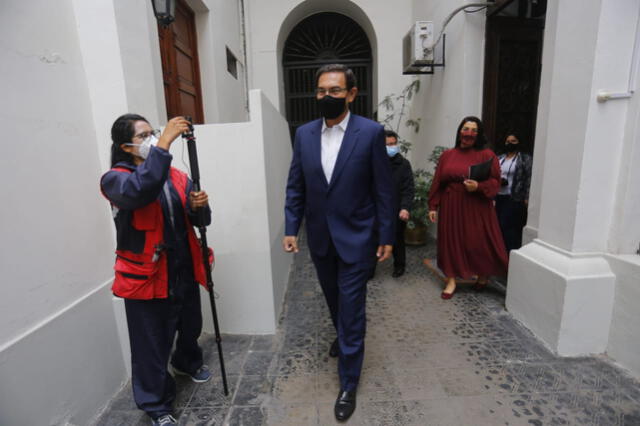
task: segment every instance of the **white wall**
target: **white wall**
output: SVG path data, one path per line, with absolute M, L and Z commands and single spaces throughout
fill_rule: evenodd
M 640 377 L 640 311 L 637 307 L 640 303 L 640 283 L 638 278 L 640 274 L 640 258 L 636 255 L 608 256 L 609 263 L 616 276 L 615 300 L 608 345 L 607 353 L 619 363 L 630 370 L 636 377 Z
M 245 72 L 243 46 L 241 34 L 240 0 L 187 0 L 187 4 L 194 10 L 196 21 L 201 82 L 205 119 L 205 123 L 224 123 L 246 121 L 248 117 L 247 104 L 247 93 L 245 85 Z M 238 77 L 234 78 L 227 70 L 226 53 L 226 46 L 230 49 L 238 60 Z
M 285 187 L 292 154 L 289 136 L 289 129 L 286 121 L 272 103 L 261 92 L 258 100 L 258 91 L 252 91 L 252 118 L 252 122 L 262 123 L 263 152 L 265 167 L 265 181 L 267 201 L 267 211 L 271 265 L 271 280 L 273 291 L 274 311 L 276 315 L 276 324 L 280 313 L 292 263 L 292 255 L 285 253 L 282 248 L 282 240 L 284 236 L 284 219 Z M 259 100 L 260 109 L 253 107 Z
M 248 119 L 243 46 L 241 35 L 240 0 L 186 0 L 188 6 L 194 11 L 195 17 L 202 94 L 205 123 L 219 123 L 244 121 Z M 150 1 L 142 0 L 111 0 L 115 9 L 118 35 L 120 60 L 125 86 L 128 111 L 142 114 L 151 122 L 159 126 L 166 123 L 166 110 L 157 24 Z M 227 70 L 226 53 L 227 45 L 238 59 L 238 79 L 234 78 Z M 88 30 L 87 37 L 103 42 L 105 36 Z M 96 5 L 89 4 L 83 7 L 90 9 Z
M 547 135 L 547 124 L 550 112 L 548 108 L 544 106 L 543 102 L 539 102 L 536 121 L 535 142 L 534 147 L 532 173 L 528 207 L 527 223 L 523 231 L 523 244 L 527 244 L 537 237 L 539 224 L 541 192 L 544 173 Z M 556 34 L 557 22 L 556 3 L 550 3 L 545 18 L 545 29 L 544 33 L 542 62 L 543 66 L 549 69 L 553 68 L 556 55 Z M 552 84 L 554 79 L 552 73 L 541 73 L 539 100 L 549 99 L 554 91 Z
M 0 301 L 0 423 L 15 425 L 54 424 L 69 420 L 83 425 L 105 400 L 117 390 L 124 380 L 124 368 L 108 293 L 113 257 L 112 222 L 98 189 L 101 165 L 95 140 L 96 131 L 73 3 L 69 0 L 56 2 L 8 0 L 4 2 L 0 22 L 3 103 L 0 107 L 0 124 L 14 142 L 5 144 L 0 163 L 2 208 L 0 268 L 3 272 L 3 296 Z
M 399 93 L 412 79 L 402 75 L 402 38 L 412 23 L 412 5 L 410 0 L 402 0 L 391 2 L 384 0 L 280 0 L 276 2 L 267 2 L 260 0 L 245 0 L 247 5 L 248 40 L 250 56 L 249 61 L 249 84 L 251 88 L 258 88 L 264 91 L 266 95 L 284 115 L 284 84 L 282 72 L 282 49 L 289 33 L 301 20 L 313 14 L 323 12 L 334 12 L 341 13 L 355 20 L 367 34 L 371 43 L 374 57 L 374 111 L 377 103 L 385 96 L 392 93 Z
M 3 4 L 0 56 L 4 77 L 2 87 L 5 101 L 0 108 L 0 122 L 9 134 L 16 135 L 16 143 L 7 144 L 2 160 L 2 234 L 4 243 L 0 257 L 5 295 L 0 300 L 0 424 L 23 425 L 72 423 L 85 425 L 126 381 L 125 360 L 128 356 L 126 333 L 117 334 L 124 326 L 121 309 L 115 315 L 110 294 L 114 243 L 113 225 L 107 204 L 97 189 L 99 177 L 108 167 L 111 123 L 119 114 L 137 111 L 159 126 L 166 117 L 156 24 L 148 1 L 97 0 L 90 3 L 78 0 L 22 2 L 11 0 Z M 237 2 L 212 1 L 215 14 L 203 13 L 203 2 L 195 1 L 198 31 L 225 45 L 210 44 L 199 56 L 212 68 L 226 71 L 225 44 L 230 46 L 242 61 Z M 225 306 L 223 313 L 232 312 L 232 320 L 243 317 L 246 300 L 255 300 L 254 312 L 264 308 L 268 319 L 249 331 L 273 333 L 278 302 L 273 301 L 274 293 L 280 295 L 288 265 L 261 247 L 264 276 L 254 272 L 258 288 L 263 282 L 259 278 L 279 279 L 279 283 L 239 296 L 236 307 Z M 221 107 L 214 120 L 242 120 L 247 118 L 243 77 L 231 82 L 221 73 L 204 94 L 205 102 L 212 99 Z M 258 147 L 263 138 L 261 122 L 246 137 Z M 265 201 L 263 217 L 264 247 L 271 247 Z M 236 269 L 245 268 L 251 253 L 229 255 L 236 260 Z M 270 173 L 270 183 L 284 187 L 280 173 Z M 264 156 L 258 156 L 262 161 L 262 183 L 265 175 Z M 222 249 L 218 261 L 222 264 L 227 253 Z M 240 226 L 261 221 L 246 219 Z M 211 81 L 210 75 L 203 73 L 202 80 Z M 288 150 L 288 136 L 285 130 L 285 146 Z M 225 145 L 233 150 L 230 137 Z M 216 19 L 203 21 L 203 15 Z M 273 303 L 262 303 L 265 296 Z M 238 331 L 231 326 L 224 331 Z
M 157 24 L 150 1 L 138 0 L 112 0 L 115 9 L 120 51 L 120 60 L 122 64 L 128 106 L 128 110 L 121 113 L 132 112 L 141 114 L 152 123 L 164 123 L 166 119 L 166 109 Z M 104 38 L 97 34 L 93 28 L 93 37 Z M 92 3 L 84 7 L 96 7 Z M 96 50 L 101 53 L 101 48 Z
M 128 110 L 127 90 L 124 77 L 123 60 L 120 47 L 115 7 L 111 0 L 102 0 L 89 3 L 82 0 L 73 0 L 73 4 L 79 44 L 82 56 L 82 63 L 85 71 L 87 88 L 91 105 L 91 113 L 93 117 L 94 137 L 97 144 L 101 170 L 108 170 L 110 162 L 110 148 L 111 144 L 110 129 L 114 117 Z M 101 29 L 100 33 L 94 32 L 97 27 Z
M 549 120 L 546 136 L 545 170 L 541 191 L 542 203 L 538 236 L 553 245 L 576 251 L 603 251 L 606 247 L 607 233 L 611 223 L 612 204 L 626 112 L 626 101 L 597 104 L 595 99 L 598 89 L 627 85 L 637 12 L 632 15 L 625 14 L 622 3 L 629 7 L 629 1 L 614 4 L 603 1 L 604 8 L 597 2 L 584 10 L 578 27 L 568 32 L 560 24 L 556 30 L 556 54 L 551 78 L 553 79 L 549 114 L 563 119 Z M 566 22 L 574 12 L 571 7 L 558 7 L 558 23 Z M 592 208 L 610 206 L 595 217 Z M 546 108 L 544 101 L 540 109 Z M 569 51 L 571 55 L 562 53 Z
M 610 355 L 640 378 L 640 312 L 637 308 L 640 303 L 640 259 L 638 253 L 640 242 L 640 226 L 638 219 L 640 212 L 640 189 L 637 184 L 640 180 L 640 170 L 637 166 L 640 161 L 640 98 L 637 91 L 640 87 L 640 65 L 636 62 L 632 69 L 630 88 L 636 91 L 630 101 L 622 101 L 627 107 L 619 166 L 616 171 L 617 185 L 615 193 L 615 208 L 612 212 L 612 226 L 608 241 L 609 263 L 616 276 L 615 301 L 607 351 Z M 640 19 L 635 25 L 636 37 L 635 60 L 640 62 L 640 46 L 639 42 L 640 32 Z M 638 13 L 638 2 L 625 2 L 627 9 L 623 11 L 629 14 Z M 626 88 L 624 75 L 620 77 L 613 90 L 624 92 Z M 632 30 L 631 24 L 627 23 L 627 31 Z
M 221 296 L 216 302 L 221 329 L 226 333 L 251 334 L 271 334 L 275 332 L 292 258 L 283 254 L 281 247 L 284 225 L 284 193 L 291 152 L 288 126 L 285 120 L 259 90 L 250 92 L 251 122 L 195 126 L 201 174 L 202 186 L 210 195 L 213 212 L 212 223 L 207 232 L 208 242 L 215 249 L 216 263 L 213 275 L 216 292 Z M 183 142 L 179 142 L 172 145 L 173 165 L 185 169 L 182 159 Z M 203 311 L 205 315 L 205 330 L 212 331 L 209 302 L 203 297 Z M 185 147 L 184 158 L 188 165 L 188 156 Z
M 445 31 L 446 37 L 446 60 L 444 68 L 436 68 L 434 75 L 420 76 L 421 88 L 412 105 L 412 115 L 421 118 L 421 128 L 414 145 L 412 157 L 415 167 L 427 167 L 426 161 L 433 148 L 438 145 L 453 147 L 457 125 L 464 116 L 471 115 L 481 116 L 483 81 L 485 16 L 484 12 L 469 14 L 460 11 L 450 22 Z M 454 9 L 466 3 L 462 1 L 438 0 L 431 1 L 413 0 L 413 20 L 434 21 L 436 34 L 441 30 L 443 21 Z
M 639 226 L 627 216 L 639 202 L 639 193 L 631 179 L 639 177 L 631 165 L 637 150 L 638 99 L 621 99 L 598 104 L 596 97 L 600 91 L 625 92 L 628 87 L 640 7 L 638 0 L 568 0 L 550 3 L 547 16 L 538 127 L 536 139 L 536 161 L 530 210 L 530 230 L 537 228 L 537 239 L 511 254 L 507 308 L 559 353 L 565 355 L 607 352 L 623 365 L 640 374 L 640 357 L 634 342 L 640 340 L 640 319 L 633 310 L 640 303 L 637 278 L 640 274 L 640 264 L 635 256 L 627 255 L 635 249 L 624 236 L 638 236 Z M 581 19 L 576 22 L 574 12 L 578 7 L 582 8 Z
M 637 220 L 640 215 L 640 188 L 637 184 L 640 180 L 640 168 L 636 166 L 640 163 L 640 99 L 638 95 L 640 87 L 640 64 L 636 62 L 634 78 L 631 83 L 631 89 L 635 90 L 635 94 L 628 102 L 628 111 L 625 125 L 620 165 L 617 171 L 617 182 L 615 208 L 612 221 L 612 231 L 608 242 L 609 252 L 619 254 L 636 254 L 640 248 L 640 226 Z M 640 63 L 640 40 L 637 40 L 635 59 Z M 615 89 L 624 91 L 624 81 L 621 80 Z M 637 26 L 637 37 L 640 38 L 640 26 Z

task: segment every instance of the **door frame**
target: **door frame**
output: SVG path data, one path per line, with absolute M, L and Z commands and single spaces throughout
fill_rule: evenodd
M 516 39 L 523 42 L 534 41 L 539 41 L 537 73 L 540 76 L 542 57 L 544 21 L 542 20 L 495 16 L 487 17 L 485 40 L 484 80 L 483 89 L 483 97 L 482 114 L 485 127 L 485 133 L 490 142 L 496 143 L 496 129 L 498 100 L 499 78 L 500 43 L 505 34 L 494 30 L 499 26 L 501 31 L 506 31 L 509 35 L 511 40 Z M 531 137 L 529 144 L 532 150 L 535 137 L 535 125 L 537 118 L 537 107 L 533 113 L 533 125 L 530 133 Z M 536 94 L 536 104 L 537 106 L 540 87 L 540 78 L 538 77 L 534 90 Z M 536 33 L 529 31 L 530 29 L 543 30 Z

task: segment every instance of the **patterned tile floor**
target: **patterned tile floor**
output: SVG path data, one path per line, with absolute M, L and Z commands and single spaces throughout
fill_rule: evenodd
M 553 355 L 525 328 L 514 320 L 504 309 L 504 293 L 495 284 L 481 294 L 462 286 L 451 301 L 439 299 L 442 284 L 426 271 L 421 259 L 434 256 L 433 243 L 424 247 L 408 247 L 407 273 L 399 279 L 390 278 L 391 263 L 381 265 L 368 285 L 368 327 L 364 367 L 358 394 L 358 406 L 348 425 L 640 425 L 640 384 L 605 357 L 560 358 Z M 206 384 L 196 385 L 179 377 L 176 410 L 181 425 L 334 425 L 333 405 L 338 389 L 336 360 L 327 356 L 334 334 L 305 244 L 305 248 L 297 255 L 278 331 L 275 336 L 223 336 L 223 342 L 231 395 L 224 398 L 219 377 Z M 136 409 L 128 384 L 114 399 L 96 425 L 149 425 L 149 419 Z M 204 336 L 202 342 L 210 368 L 217 373 L 217 354 L 212 336 Z

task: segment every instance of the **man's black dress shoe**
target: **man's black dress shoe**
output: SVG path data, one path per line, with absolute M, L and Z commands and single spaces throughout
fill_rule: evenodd
M 337 399 L 335 405 L 334 413 L 337 420 L 342 422 L 348 420 L 353 413 L 356 407 L 356 390 L 352 391 L 340 391 Z
M 339 348 L 338 339 L 336 338 L 331 345 L 329 353 L 329 356 L 334 358 L 339 356 Z
M 392 277 L 396 278 L 401 276 L 405 273 L 405 269 L 402 267 L 398 267 L 400 268 L 394 268 L 394 270 L 392 274 Z

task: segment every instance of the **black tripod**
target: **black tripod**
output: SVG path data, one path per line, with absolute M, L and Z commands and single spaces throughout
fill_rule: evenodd
M 208 293 L 211 306 L 216 340 L 225 397 L 228 396 L 228 388 L 221 341 L 221 336 L 217 314 L 214 295 L 211 265 L 209 261 L 209 250 L 206 237 L 205 212 L 205 208 L 198 208 L 199 222 L 198 230 L 200 235 L 203 262 L 205 266 Z M 196 144 L 196 139 L 193 132 L 193 127 L 190 123 L 189 128 L 189 132 L 183 134 L 182 136 L 187 143 L 192 183 L 193 181 L 193 190 L 197 192 L 201 190 L 200 183 L 199 169 Z M 190 122 L 192 117 L 184 117 Z

